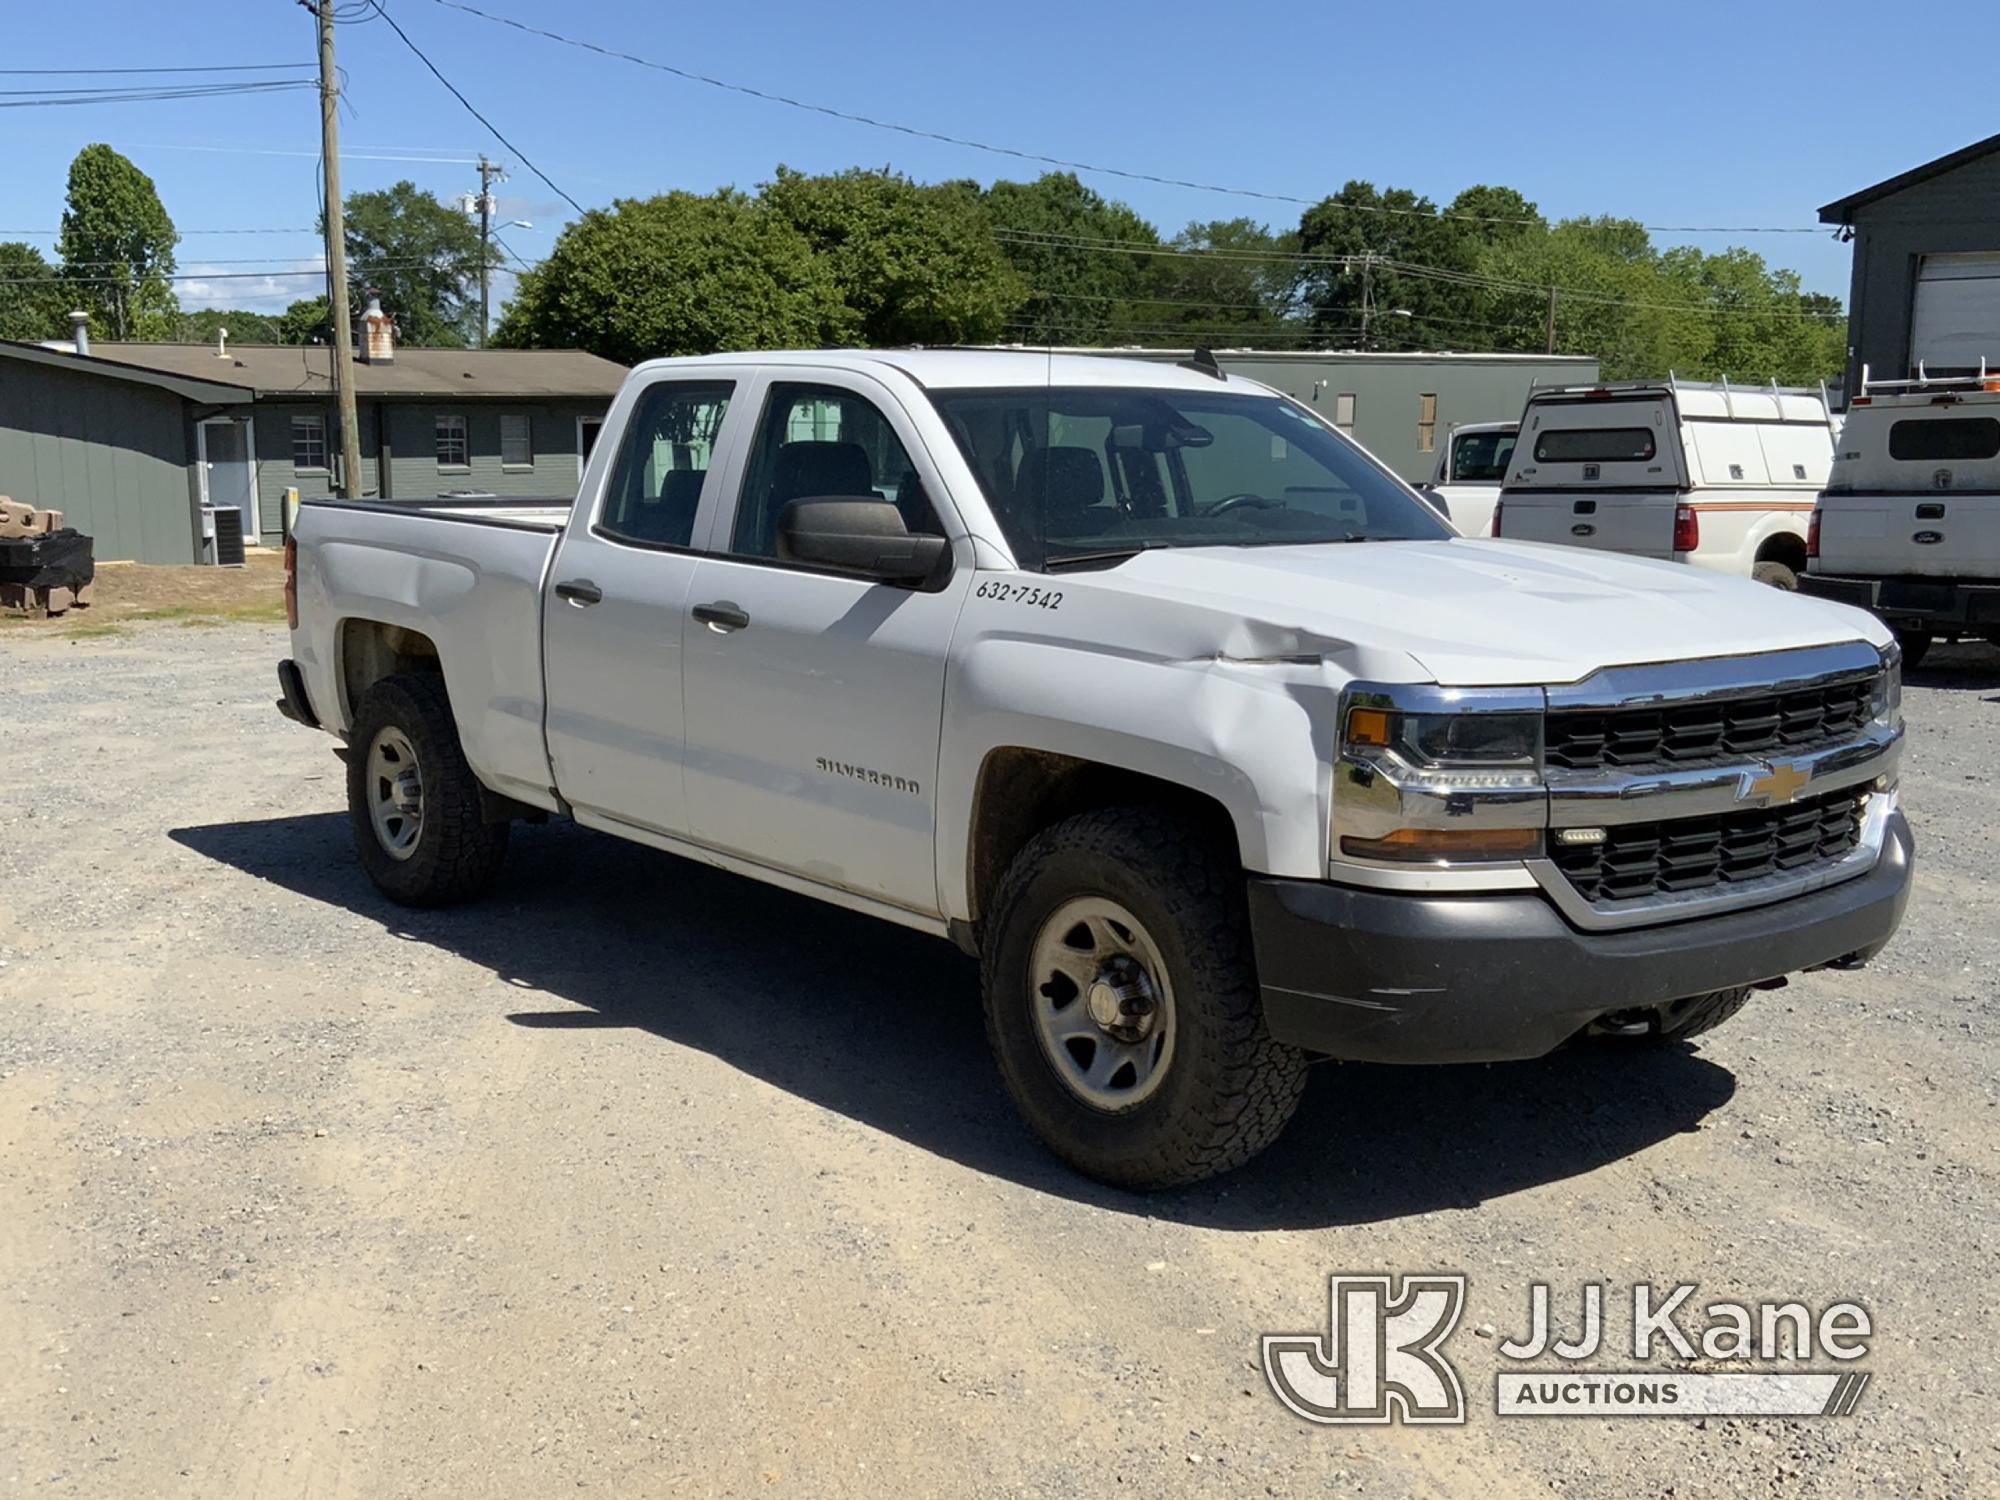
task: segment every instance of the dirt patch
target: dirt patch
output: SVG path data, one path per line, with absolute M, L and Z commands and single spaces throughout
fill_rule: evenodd
M 178 621 L 185 625 L 202 626 L 230 622 L 278 622 L 284 619 L 282 552 L 276 548 L 250 549 L 245 567 L 157 566 L 125 562 L 104 562 L 97 565 L 91 605 L 49 619 L 0 612 L 0 629 L 92 637 L 118 633 L 120 627 L 138 621 Z

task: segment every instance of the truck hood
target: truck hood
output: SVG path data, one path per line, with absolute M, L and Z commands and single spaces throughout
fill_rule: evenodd
M 1862 611 L 1684 565 L 1532 543 L 1455 539 L 1294 547 L 1180 548 L 1144 552 L 1105 574 L 1066 575 L 1169 601 L 1204 604 L 1285 630 L 1380 651 L 1402 651 L 1442 685 L 1566 684 L 1607 667 L 1749 654 L 1866 639 L 1885 646 L 1887 630 Z

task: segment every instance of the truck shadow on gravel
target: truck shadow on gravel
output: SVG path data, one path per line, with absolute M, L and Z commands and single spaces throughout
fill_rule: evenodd
M 1292 1126 L 1274 1149 L 1230 1178 L 1150 1197 L 1109 1189 L 1074 1174 L 1047 1154 L 1015 1116 L 986 1048 L 975 965 L 947 943 L 569 825 L 518 828 L 500 888 L 477 905 L 433 912 L 399 909 L 376 893 L 355 863 L 344 813 L 175 828 L 176 843 L 303 897 L 366 916 L 398 939 L 429 944 L 570 1005 L 497 1012 L 562 1047 L 564 1031 L 610 1027 L 700 1050 L 794 1095 L 952 1160 L 1052 1194 L 1122 1212 L 1228 1229 L 1303 1228 L 1374 1222 L 1480 1202 L 1587 1172 L 1698 1126 L 1734 1094 L 1735 1077 L 1689 1048 L 1643 1052 L 1584 1045 L 1532 1063 L 1430 1069 L 1323 1063 Z M 473 991 L 466 1004 L 507 1005 L 496 991 Z

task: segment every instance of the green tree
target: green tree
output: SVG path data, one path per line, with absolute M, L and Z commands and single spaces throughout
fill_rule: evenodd
M 1150 248 L 1161 245 L 1158 230 L 1127 205 L 1103 198 L 1070 173 L 1049 173 L 1030 183 L 1000 181 L 987 190 L 983 198 L 1003 251 L 1026 286 L 1025 298 L 1009 329 L 1022 342 L 1087 345 L 1119 341 L 1124 329 L 1146 326 L 1137 301 L 1148 290 Z
M 1320 339 L 1329 344 L 1424 348 L 1463 347 L 1477 293 L 1469 286 L 1436 273 L 1462 273 L 1468 265 L 1470 239 L 1458 223 L 1442 218 L 1434 201 L 1402 188 L 1381 189 L 1357 179 L 1303 213 L 1297 235 L 1299 251 L 1311 259 L 1299 265 L 1295 291 Z
M 70 164 L 59 248 L 74 305 L 92 314 L 94 325 L 120 339 L 158 339 L 171 337 L 179 307 L 171 285 L 178 235 L 150 177 L 106 144 L 86 146 Z
M 280 335 L 279 320 L 269 315 L 243 310 L 204 309 L 181 313 L 176 325 L 174 336 L 176 342 L 213 344 L 224 329 L 232 343 L 273 344 L 284 342 Z
M 387 190 L 350 193 L 345 202 L 344 236 L 350 280 L 356 290 L 373 289 L 380 292 L 383 308 L 396 321 L 398 341 L 415 346 L 461 347 L 476 339 L 478 314 L 477 284 L 482 254 L 477 226 L 467 215 L 405 179 Z
M 854 334 L 870 346 L 986 342 L 998 338 L 1021 298 L 1021 283 L 996 244 L 980 197 L 958 184 L 923 186 L 888 170 L 853 169 L 833 175 L 809 176 L 779 166 L 775 180 L 760 188 L 760 202 L 802 234 L 829 271 L 853 319 Z
M 309 344 L 327 344 L 332 342 L 330 307 L 327 296 L 320 296 L 297 300 L 290 304 L 277 320 L 277 342 L 288 345 Z
M 1274 236 L 1268 227 L 1246 217 L 1190 224 L 1168 244 L 1178 254 L 1145 260 L 1147 291 L 1134 303 L 1134 331 L 1139 343 L 1158 345 L 1254 344 L 1261 339 L 1285 339 L 1296 330 L 1288 320 L 1291 305 L 1294 263 L 1285 257 L 1290 248 L 1289 237 Z
M 611 209 L 591 211 L 564 230 L 548 258 L 524 275 L 496 330 L 495 343 L 520 347 L 577 347 L 626 363 L 659 356 L 822 344 L 851 337 L 854 322 L 828 265 L 814 256 L 811 243 L 781 215 L 734 189 L 703 196 L 682 192 L 615 202 Z
M 67 316 L 69 296 L 55 270 L 36 247 L 20 242 L 0 242 L 0 339 L 38 341 L 68 337 Z

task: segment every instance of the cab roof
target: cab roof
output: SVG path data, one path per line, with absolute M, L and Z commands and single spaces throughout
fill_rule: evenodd
M 868 350 L 760 351 L 651 360 L 637 367 L 641 371 L 729 366 L 798 367 L 876 372 L 886 368 L 896 370 L 928 389 L 997 389 L 1055 386 L 1120 386 L 1151 389 L 1227 390 L 1242 394 L 1271 395 L 1269 388 L 1239 375 L 1223 378 L 1178 364 L 1104 356 L 1030 350 L 955 349 L 872 349 Z

